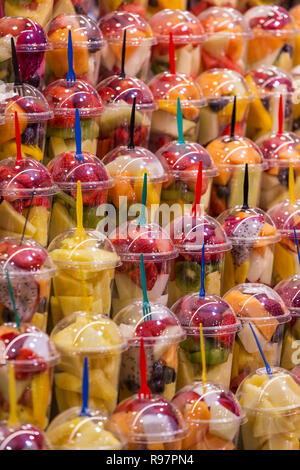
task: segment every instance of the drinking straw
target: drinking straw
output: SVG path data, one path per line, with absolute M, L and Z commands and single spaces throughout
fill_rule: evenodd
M 140 265 L 141 283 L 143 295 L 143 313 L 144 321 L 152 319 L 151 310 L 147 294 L 147 289 L 146 278 L 143 253 L 140 256 Z
M 89 372 L 88 361 L 88 357 L 84 357 L 83 375 L 82 378 L 82 406 L 79 417 L 80 416 L 90 416 L 88 403 L 89 399 Z
M 175 51 L 172 32 L 170 32 L 169 35 L 169 56 L 170 72 L 171 74 L 175 74 L 176 73 L 175 64 Z
M 203 328 L 203 327 L 201 322 L 199 326 L 200 330 L 200 345 L 201 351 L 202 371 L 202 377 L 203 389 L 204 393 L 206 393 L 207 377 L 206 364 L 206 360 L 204 343 Z
M 123 35 L 122 53 L 121 60 L 120 78 L 125 78 L 125 63 L 126 45 L 126 30 L 125 28 Z
M 242 208 L 243 210 L 247 210 L 249 209 L 248 202 L 249 184 L 248 167 L 248 163 L 246 163 L 245 166 L 245 170 L 243 188 L 243 204 Z
M 143 226 L 145 226 L 147 222 L 146 220 L 146 216 L 145 211 L 146 213 L 147 192 L 147 174 L 145 171 L 144 176 L 143 185 L 142 196 L 141 207 L 141 211 L 138 222 L 138 227 Z
M 249 324 L 256 342 L 262 358 L 264 362 L 267 373 L 270 377 L 272 374 L 272 372 L 269 364 L 268 363 L 264 354 L 261 346 L 258 339 L 256 334 L 250 321 Z
M 183 119 L 181 106 L 180 99 L 178 96 L 177 101 L 177 121 L 178 139 L 178 143 L 181 144 L 185 144 L 185 141 L 183 131 Z
M 75 113 L 75 134 L 76 148 L 76 152 L 75 159 L 76 159 L 78 163 L 85 163 L 84 156 L 83 158 L 82 151 L 82 138 L 80 121 L 80 117 L 78 108 L 76 108 Z
M 204 280 L 205 276 L 205 244 L 204 241 L 202 246 L 201 265 L 201 284 L 199 296 L 200 298 L 204 298 L 206 294 L 205 291 L 205 284 Z
M 198 209 L 200 204 L 202 189 L 202 160 L 200 160 L 199 163 L 197 178 L 195 196 L 195 200 L 191 210 L 191 215 L 196 216 L 198 212 L 197 208 Z
M 135 148 L 134 141 L 135 120 L 135 113 L 136 101 L 136 97 L 134 97 L 132 107 L 131 114 L 130 125 L 129 142 L 127 148 L 129 149 L 133 149 Z

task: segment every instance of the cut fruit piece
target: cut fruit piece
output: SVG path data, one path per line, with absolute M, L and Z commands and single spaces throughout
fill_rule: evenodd
M 157 110 L 153 114 L 151 125 L 151 132 L 155 133 L 171 135 L 175 139 L 179 138 L 178 137 L 177 123 L 176 116 L 168 112 L 161 110 Z M 183 119 L 183 135 L 190 134 L 196 127 L 196 123 L 192 121 L 186 120 L 188 119 Z
M 202 145 L 206 144 L 217 137 L 218 137 L 219 133 L 219 123 L 218 114 L 214 112 L 208 107 L 205 107 L 200 109 L 199 129 L 198 142 Z
M 105 111 L 101 116 L 100 121 L 100 136 L 107 136 L 108 134 L 121 126 L 127 126 L 129 127 L 131 115 L 131 106 L 125 104 L 117 109 L 113 109 L 108 106 Z M 135 126 L 140 126 L 143 122 L 143 117 L 141 113 L 136 110 L 135 115 Z
M 50 137 L 49 142 L 48 152 L 49 156 L 50 159 L 54 159 L 57 155 L 59 155 L 68 151 L 68 148 L 63 138 L 52 136 L 54 137 Z
M 205 290 L 208 296 L 209 295 L 220 295 L 221 287 L 221 275 L 220 271 L 215 271 L 211 273 L 208 273 L 205 277 Z
M 230 183 L 230 191 L 228 199 L 228 207 L 234 207 L 237 205 L 243 205 L 243 191 L 244 173 L 245 175 L 244 167 L 238 167 L 233 171 Z M 262 167 L 252 167 L 250 166 L 248 170 L 249 184 L 249 205 L 256 207 L 259 201 L 260 191 L 261 187 L 261 183 Z
M 48 238 L 48 225 L 50 214 L 49 210 L 43 206 L 35 206 L 30 209 L 27 223 L 29 222 L 37 229 L 33 237 L 35 240 L 43 246 L 47 246 Z M 27 209 L 24 216 L 27 217 Z
M 49 240 L 52 241 L 55 237 L 63 232 L 72 228 L 76 225 L 75 220 L 72 219 L 64 205 L 59 202 L 54 202 L 52 210 L 52 214 L 50 224 L 49 236 Z
M 0 228 L 4 230 L 9 230 L 7 231 L 15 232 L 21 235 L 23 231 L 26 220 L 24 216 L 17 212 L 10 203 L 4 200 L 0 205 Z M 29 236 L 33 237 L 36 232 L 36 228 L 28 221 L 27 221 L 25 234 Z
M 249 261 L 246 261 L 240 265 L 235 267 L 235 284 L 241 284 L 245 283 L 248 276 L 247 275 L 249 267 Z M 227 276 L 227 271 L 226 274 Z
M 195 262 L 191 261 L 180 261 L 175 263 L 175 281 L 178 288 L 185 292 L 195 292 L 200 289 L 201 281 L 201 268 L 199 264 Z
M 225 275 L 223 276 L 222 289 L 222 295 L 223 295 L 233 287 L 235 286 L 235 268 L 233 260 L 233 258 L 230 251 L 225 252 L 225 258 L 224 271 Z
M 274 257 L 273 268 L 273 277 L 275 276 L 275 272 L 280 278 L 280 280 L 284 279 L 295 274 L 295 269 L 294 258 L 290 250 L 286 249 L 280 242 L 275 245 Z

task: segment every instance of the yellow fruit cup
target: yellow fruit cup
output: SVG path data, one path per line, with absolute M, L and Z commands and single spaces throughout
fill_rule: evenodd
M 31 0 L 24 2 L 16 2 L 13 0 L 2 0 L 4 11 L 5 16 L 22 17 L 29 18 L 39 23 L 44 28 L 49 22 L 52 16 L 53 4 L 53 0 Z

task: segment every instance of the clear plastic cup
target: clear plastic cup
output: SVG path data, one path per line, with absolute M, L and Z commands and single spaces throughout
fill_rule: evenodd
M 293 104 L 293 123 L 292 128 L 294 133 L 299 137 L 300 137 L 300 65 L 299 65 L 292 70 L 292 75 L 294 91 Z
M 288 73 L 278 67 L 262 65 L 247 73 L 246 79 L 254 95 L 254 99 L 250 104 L 247 126 L 247 136 L 255 141 L 260 137 L 272 131 L 278 131 L 279 108 L 280 104 L 280 96 L 282 96 L 283 104 L 283 131 L 289 131 L 292 129 L 293 109 L 293 91 L 294 93 L 292 78 Z
M 121 66 L 122 50 L 124 30 L 126 30 L 126 44 L 125 67 L 125 73 L 129 76 L 136 77 L 142 80 L 146 80 L 149 70 L 149 65 L 152 45 L 156 43 L 153 33 L 150 26 L 142 17 L 137 14 L 125 11 L 114 11 L 101 18 L 98 24 L 103 34 L 106 44 L 103 49 L 100 71 L 100 80 L 101 80 L 113 74 L 119 74 Z
M 215 68 L 225 68 L 233 70 L 241 74 L 245 73 L 246 65 L 246 60 L 248 40 L 251 35 L 250 29 L 242 14 L 231 8 L 227 8 L 216 6 L 204 10 L 198 17 L 203 27 L 206 34 L 206 39 L 202 47 L 202 70 L 209 70 Z
M 68 316 L 59 322 L 51 333 L 51 338 L 61 356 L 61 360 L 55 370 L 55 392 L 59 413 L 75 406 L 80 407 L 82 402 L 82 378 L 84 358 L 89 357 L 89 404 L 92 409 L 112 413 L 117 403 L 119 384 L 119 374 L 121 359 L 121 353 L 125 346 L 119 328 L 112 320 L 105 316 L 92 314 L 82 311 Z
M 170 34 L 172 32 L 175 51 L 175 65 L 177 73 L 183 73 L 195 79 L 199 75 L 201 67 L 201 47 L 205 37 L 203 28 L 199 20 L 190 12 L 177 9 L 165 9 L 160 11 L 150 18 L 149 23 L 157 40 L 157 44 L 153 46 L 151 61 L 151 70 L 154 75 L 170 70 L 169 55 L 169 48 Z
M 211 295 L 212 294 L 220 295 L 222 289 L 225 253 L 231 248 L 231 244 L 228 239 L 221 225 L 214 219 L 206 215 L 196 216 L 186 214 L 175 219 L 166 229 L 170 234 L 174 244 L 180 255 L 172 261 L 172 268 L 168 288 L 168 305 L 171 306 L 179 299 L 185 295 L 195 291 L 199 293 L 201 285 L 201 270 L 202 248 L 204 242 L 205 244 L 205 270 L 204 277 L 206 294 Z
M 111 290 L 114 277 L 115 268 L 119 265 L 119 258 L 114 249 L 110 241 L 98 231 L 94 230 L 86 230 L 86 236 L 83 238 L 77 234 L 76 229 L 71 229 L 62 233 L 53 240 L 49 246 L 48 251 L 58 270 L 57 274 L 53 280 L 53 295 L 51 298 L 51 307 L 52 321 L 54 326 L 63 318 L 73 313 L 84 309 L 91 314 L 104 314 L 109 315 L 111 306 Z
M 76 150 L 75 133 L 75 108 L 79 109 L 82 140 L 82 151 L 91 153 L 96 155 L 97 149 L 97 141 L 99 133 L 99 126 L 100 116 L 103 111 L 103 104 L 98 94 L 94 88 L 86 82 L 82 80 L 76 80 L 75 84 L 69 87 L 66 79 L 61 79 L 52 83 L 44 90 L 44 94 L 54 114 L 54 118 L 49 120 L 47 131 L 47 141 L 46 158 L 47 162 L 62 153 Z
M 280 368 L 275 367 L 271 369 L 271 376 L 268 375 L 265 368 L 258 369 L 244 379 L 239 388 L 236 395 L 245 413 L 247 419 L 241 428 L 241 444 L 243 450 L 299 450 L 299 429 L 300 407 L 300 389 L 299 380 L 296 376 L 285 370 Z
M 207 9 L 213 7 L 224 7 L 231 8 L 235 9 L 238 8 L 239 2 L 242 0 L 191 0 L 191 11 L 197 16 Z
M 298 29 L 298 32 L 295 39 L 294 52 L 293 65 L 294 67 L 300 65 L 300 31 L 299 33 L 300 27 L 300 5 L 296 5 L 289 11 L 290 15 L 294 21 Z
M 138 14 L 143 17 L 151 17 L 152 11 L 148 13 L 145 9 L 152 9 L 149 4 L 149 0 L 132 0 L 124 2 L 121 0 L 102 0 L 98 2 L 99 6 L 99 16 L 101 17 L 107 14 L 116 10 L 119 11 L 127 11 Z M 187 0 L 175 0 L 180 2 L 184 2 Z M 156 7 L 155 12 L 161 7 Z
M 251 206 L 255 206 L 259 204 L 263 171 L 267 166 L 263 159 L 262 154 L 257 145 L 247 138 L 235 135 L 234 137 L 228 136 L 219 137 L 209 143 L 206 148 L 218 170 L 219 174 L 215 177 L 213 181 L 209 212 L 212 216 L 217 216 L 227 209 L 243 204 L 243 186 L 245 174 L 245 164 L 248 163 L 249 190 L 248 201 Z
M 2 0 L 2 7 L 4 10 L 4 15 L 14 17 L 24 17 L 30 19 L 39 23 L 43 28 L 47 25 L 50 20 L 52 16 L 53 4 L 53 0 L 29 0 L 25 2 L 21 1 L 9 0 Z
M 7 421 L 0 421 L 0 450 L 22 450 L 20 451 L 29 450 L 52 450 L 48 440 L 43 432 L 38 428 L 29 424 L 20 424 L 16 426 L 9 425 Z
M 143 338 L 147 367 L 147 383 L 152 393 L 164 396 L 166 399 L 171 400 L 175 393 L 178 364 L 178 360 L 177 356 L 179 343 L 185 338 L 185 333 L 178 320 L 174 315 L 166 306 L 156 303 L 150 302 L 151 313 L 144 315 L 143 310 L 143 300 L 136 300 L 119 312 L 114 319 L 127 343 L 128 349 L 123 352 L 120 377 L 120 386 L 119 399 L 120 401 L 138 392 L 140 387 L 140 368 L 139 363 L 141 338 Z
M 248 282 L 253 283 L 260 283 L 268 285 L 272 285 L 272 272 L 274 257 L 274 251 L 276 244 L 281 238 L 271 217 L 259 208 L 250 207 L 246 209 L 241 206 L 236 206 L 232 209 L 229 209 L 222 213 L 217 219 L 224 229 L 228 238 L 232 245 L 232 249 L 226 253 L 224 271 L 225 273 L 223 287 L 223 294 L 235 286 L 241 284 Z
M 280 361 L 283 337 L 285 324 L 290 321 L 290 315 L 280 296 L 272 289 L 266 285 L 254 283 L 238 285 L 227 292 L 224 298 L 230 305 L 241 322 L 241 329 L 237 334 L 234 346 L 230 389 L 235 392 L 243 379 L 260 367 L 264 367 L 264 362 L 249 324 L 250 321 L 255 332 L 268 363 L 271 367 L 280 365 Z
M 166 399 L 160 396 L 154 395 L 150 398 L 139 399 L 139 395 L 134 395 L 120 403 L 114 411 L 110 419 L 111 423 L 119 428 L 128 443 L 128 450 L 165 450 L 169 451 L 182 449 L 182 441 L 188 432 L 188 428 L 181 413 L 175 404 L 171 403 Z
M 210 155 L 202 146 L 194 142 L 179 143 L 178 141 L 171 141 L 159 149 L 157 153 L 158 157 L 164 159 L 169 169 L 169 179 L 163 185 L 161 201 L 166 204 L 171 208 L 175 204 L 180 204 L 182 213 L 190 212 L 191 206 L 195 200 L 195 194 L 197 178 L 199 167 L 199 162 L 202 161 L 202 185 L 201 202 L 206 212 L 208 208 L 210 200 L 213 177 L 217 175 L 218 171 L 214 164 Z
M 61 154 L 51 160 L 48 166 L 50 172 L 54 180 L 57 184 L 60 190 L 53 198 L 52 214 L 50 224 L 50 233 L 49 238 L 51 242 L 58 235 L 67 230 L 76 226 L 76 211 L 77 189 L 77 181 L 81 181 L 83 208 L 83 227 L 91 229 L 96 229 L 103 216 L 99 215 L 99 206 L 107 204 L 108 195 L 108 191 L 113 185 L 113 181 L 110 177 L 103 164 L 95 155 L 85 152 L 80 155 L 80 162 L 76 157 L 76 151 Z
M 200 381 L 189 384 L 180 390 L 175 396 L 172 401 L 179 409 L 183 415 L 189 428 L 188 436 L 182 442 L 182 450 L 236 450 L 240 427 L 244 420 L 244 414 L 236 398 L 228 389 L 214 383 L 209 382 L 204 384 Z
M 90 0 L 71 0 L 68 2 L 63 1 L 65 0 L 54 0 L 53 11 L 53 18 L 54 18 L 59 15 L 64 13 L 69 14 L 88 15 L 89 12 Z
M 16 86 L 12 83 L 8 83 L 0 86 L 1 107 L 3 106 L 4 110 L 5 122 L 0 124 L 0 160 L 10 157 L 15 157 L 17 153 L 15 137 L 15 112 L 18 113 L 19 124 L 21 137 L 21 148 L 22 156 L 32 158 L 39 161 L 43 161 L 45 148 L 47 121 L 54 116 L 46 100 L 40 91 L 30 85 L 26 84 Z
M 98 157 L 102 158 L 110 151 L 118 145 L 127 145 L 129 141 L 130 127 L 130 122 L 133 99 L 136 98 L 134 139 L 134 144 L 143 147 L 147 147 L 149 139 L 152 115 L 152 113 L 157 107 L 150 89 L 139 79 L 132 77 L 122 77 L 118 75 L 114 75 L 105 79 L 97 85 L 97 90 L 105 106 L 105 110 L 101 117 L 97 153 Z
M 80 15 L 61 14 L 54 18 L 48 26 L 48 35 L 51 46 L 51 50 L 47 52 L 47 84 L 61 78 L 66 78 L 68 71 L 68 41 L 69 31 L 71 31 L 73 48 L 73 68 L 77 78 L 85 80 L 95 86 L 97 82 L 98 78 L 100 63 L 101 50 L 104 46 L 104 42 L 102 34 L 95 21 L 86 16 Z
M 247 83 L 243 77 L 235 71 L 222 68 L 224 69 L 214 69 L 203 72 L 196 81 L 204 97 L 207 101 L 207 105 L 201 108 L 200 115 L 198 141 L 202 146 L 217 138 L 217 137 L 230 134 L 234 96 L 236 96 L 237 105 L 236 108 L 236 122 L 235 131 L 237 135 L 245 135 L 249 106 L 253 98 L 251 91 Z
M 53 369 L 59 358 L 54 346 L 47 335 L 32 325 L 26 323 L 22 323 L 19 330 L 16 323 L 6 323 L 0 326 L 0 344 L 1 350 L 0 373 L 1 380 L 0 383 L 0 420 L 7 420 L 9 415 L 10 402 L 9 393 L 9 374 L 10 364 L 12 363 L 14 368 L 16 387 L 17 415 L 22 423 L 30 423 L 44 430 L 48 423 L 52 393 Z
M 196 141 L 198 133 L 200 109 L 205 105 L 205 101 L 198 86 L 193 79 L 186 75 L 177 73 L 164 72 L 152 78 L 148 85 L 158 106 L 158 110 L 154 111 L 152 118 L 150 140 L 150 149 L 156 151 L 165 144 L 178 138 L 177 119 L 177 99 L 180 98 L 183 118 L 183 131 L 184 139 L 188 141 Z

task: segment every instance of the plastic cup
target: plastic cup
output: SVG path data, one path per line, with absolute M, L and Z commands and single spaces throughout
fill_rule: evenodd
M 20 451 L 29 450 L 52 450 L 48 440 L 47 439 L 45 434 L 38 428 L 29 424 L 20 424 L 16 426 L 9 425 L 7 421 L 0 421 L 0 450 L 22 450 Z
M 130 121 L 133 99 L 136 98 L 135 118 L 134 141 L 135 145 L 147 148 L 149 139 L 152 115 L 153 110 L 157 108 L 152 94 L 149 88 L 140 80 L 136 78 L 130 77 L 123 78 L 117 75 L 114 75 L 105 79 L 97 85 L 97 90 L 105 106 L 105 109 L 101 117 L 97 152 L 98 158 L 103 158 L 108 152 L 112 150 L 118 145 L 127 145 L 129 141 L 130 129 Z
M 92 409 L 112 413 L 116 405 L 118 396 L 119 374 L 121 359 L 121 355 L 124 345 L 119 329 L 112 320 L 105 316 L 91 314 L 81 311 L 68 316 L 59 322 L 51 333 L 51 338 L 61 355 L 61 360 L 55 370 L 55 392 L 59 413 L 73 406 L 81 407 L 82 399 L 82 376 L 84 357 L 89 357 L 89 404 Z
M 214 383 L 209 382 L 205 384 L 198 382 L 190 383 L 176 394 L 172 401 L 179 409 L 183 415 L 189 428 L 188 436 L 182 442 L 182 450 L 236 450 L 240 427 L 244 419 L 244 415 L 240 406 L 236 398 L 228 389 Z
M 141 267 L 140 255 L 143 254 L 146 278 L 147 294 L 149 301 L 161 304 L 166 306 L 168 299 L 168 295 L 167 288 L 171 273 L 171 260 L 177 257 L 177 252 L 169 236 L 160 226 L 155 223 L 148 223 L 144 225 L 139 225 L 139 218 L 124 224 L 111 233 L 109 238 L 121 259 L 122 265 L 116 269 L 114 287 L 112 297 L 112 315 L 115 316 L 120 310 L 129 305 L 136 300 L 142 300 L 143 296 L 140 271 Z
M 293 104 L 293 123 L 292 128 L 294 133 L 299 137 L 300 137 L 300 66 L 296 66 L 292 71 L 292 75 L 294 91 Z
M 169 58 L 169 48 L 170 34 L 172 32 L 175 51 L 175 65 L 177 73 L 183 73 L 195 79 L 199 75 L 201 66 L 201 47 L 205 36 L 203 28 L 199 20 L 191 13 L 187 11 L 181 11 L 178 9 L 165 9 L 160 11 L 150 18 L 149 23 L 154 35 L 157 40 L 157 44 L 153 46 L 151 61 L 151 70 L 154 75 L 164 72 L 169 71 L 170 67 Z
M 39 23 L 43 28 L 47 25 L 50 20 L 52 16 L 53 4 L 53 0 L 29 0 L 25 2 L 17 2 L 13 0 L 2 0 L 2 4 L 4 9 L 5 16 L 18 17 L 22 17 L 30 19 Z
M 179 299 L 185 295 L 194 292 L 199 292 L 201 285 L 201 270 L 202 248 L 204 242 L 205 244 L 205 271 L 204 275 L 205 289 L 208 295 L 213 294 L 220 295 L 222 285 L 224 281 L 223 276 L 225 253 L 231 248 L 231 244 L 220 224 L 212 218 L 206 215 L 200 216 L 195 216 L 186 214 L 175 219 L 166 229 L 170 234 L 174 244 L 180 255 L 172 261 L 172 268 L 168 288 L 168 305 L 171 306 Z
M 203 72 L 198 78 L 197 83 L 204 97 L 207 101 L 207 105 L 201 108 L 200 115 L 198 141 L 201 145 L 205 145 L 217 137 L 230 134 L 233 106 L 234 96 L 236 96 L 237 105 L 236 106 L 236 124 L 235 131 L 237 135 L 245 135 L 249 106 L 253 98 L 250 88 L 243 77 L 234 70 L 224 69 L 214 69 Z
M 237 335 L 234 346 L 231 381 L 230 388 L 234 393 L 244 378 L 259 368 L 264 366 L 264 362 L 249 324 L 250 321 L 268 363 L 271 367 L 280 365 L 280 361 L 283 337 L 285 324 L 290 321 L 290 315 L 280 296 L 272 289 L 266 285 L 254 283 L 248 283 L 237 286 L 228 291 L 223 299 L 228 302 L 241 322 L 241 328 Z
M 149 83 L 149 87 L 158 106 L 158 110 L 154 111 L 152 118 L 150 140 L 150 148 L 154 152 L 167 143 L 178 138 L 177 119 L 177 99 L 180 98 L 183 118 L 183 131 L 184 139 L 188 141 L 196 141 L 197 139 L 199 122 L 200 108 L 204 106 L 205 102 L 198 86 L 193 79 L 183 74 L 172 74 L 169 72 L 164 72 L 152 78 Z
M 54 18 L 59 15 L 64 13 L 69 14 L 73 14 L 88 15 L 89 11 L 89 8 L 90 0 L 70 0 L 70 2 L 66 2 L 63 0 L 54 0 L 53 11 L 53 18 Z
M 188 429 L 183 417 L 178 408 L 166 399 L 160 396 L 154 395 L 150 398 L 139 399 L 138 395 L 134 395 L 120 403 L 114 411 L 110 419 L 111 423 L 119 428 L 128 443 L 128 450 L 165 450 L 169 451 L 182 449 L 182 439 L 187 435 Z
M 236 9 L 241 1 L 242 0 L 191 0 L 191 9 L 193 13 L 197 16 L 207 9 L 211 7 L 224 7 Z
M 52 83 L 44 90 L 44 94 L 54 114 L 54 118 L 49 120 L 47 131 L 47 141 L 46 158 L 47 162 L 62 153 L 76 150 L 75 133 L 75 107 L 79 110 L 82 140 L 82 151 L 91 153 L 96 155 L 97 147 L 97 141 L 99 133 L 99 125 L 100 115 L 103 111 L 103 104 L 98 94 L 94 88 L 86 82 L 82 80 L 77 80 L 73 86 L 68 87 L 67 80 L 61 79 Z
M 267 374 L 265 368 L 258 369 L 243 380 L 237 392 L 237 397 L 239 400 L 247 419 L 241 428 L 241 444 L 243 450 L 299 450 L 299 434 L 300 392 L 299 379 L 294 375 L 283 369 L 274 367 L 271 371 L 271 376 Z
M 48 35 L 51 46 L 51 50 L 47 52 L 47 83 L 62 78 L 66 78 L 69 66 L 68 61 L 68 41 L 69 31 L 71 31 L 73 48 L 73 68 L 77 78 L 85 80 L 95 86 L 97 82 L 98 78 L 100 63 L 101 50 L 104 46 L 104 42 L 102 34 L 96 23 L 91 18 L 81 15 L 60 14 L 53 19 L 48 27 Z
M 100 71 L 100 80 L 101 80 L 111 75 L 120 73 L 123 41 L 124 30 L 126 30 L 126 42 L 125 71 L 128 76 L 136 77 L 142 80 L 146 80 L 149 70 L 149 64 L 152 46 L 156 43 L 153 33 L 150 26 L 142 17 L 137 14 L 125 11 L 114 11 L 101 18 L 98 24 L 103 34 L 106 44 L 103 49 Z
M 59 358 L 54 346 L 47 335 L 34 326 L 24 323 L 21 324 L 19 332 L 16 323 L 7 323 L 0 326 L 1 359 L 0 370 L 1 381 L 0 390 L 0 416 L 1 420 L 7 420 L 10 406 L 9 399 L 9 372 L 10 364 L 13 363 L 16 383 L 17 414 L 21 422 L 28 423 L 43 429 L 47 426 L 48 422 L 52 393 L 53 369 Z
M 296 6 L 289 11 L 290 15 L 294 21 L 298 30 L 298 32 L 295 39 L 294 52 L 293 65 L 294 67 L 300 65 L 300 14 L 300 5 L 294 5 Z
M 82 194 L 83 200 L 83 227 L 91 229 L 96 229 L 98 224 L 103 218 L 99 213 L 99 206 L 107 204 L 108 191 L 113 185 L 113 181 L 108 174 L 102 162 L 95 156 L 84 151 L 80 156 L 80 163 L 76 158 L 76 152 L 72 152 L 66 152 L 55 157 L 48 165 L 50 173 L 57 184 L 60 190 L 53 198 L 52 215 L 50 223 L 50 241 L 63 232 L 76 226 L 77 181 L 81 181 Z
M 272 131 L 278 132 L 278 125 L 280 101 L 280 96 L 282 96 L 283 106 L 283 130 L 288 131 L 292 130 L 293 111 L 293 86 L 292 77 L 286 72 L 278 67 L 262 65 L 253 69 L 246 75 L 246 79 L 254 95 L 254 99 L 250 104 L 247 126 L 247 136 L 255 141 L 260 137 Z
M 115 10 L 120 11 L 127 11 L 138 14 L 144 18 L 146 15 L 146 8 L 149 9 L 149 4 L 148 0 L 131 0 L 128 2 L 124 2 L 121 0 L 103 0 L 98 2 L 99 6 L 99 14 L 100 18 L 108 13 L 115 11 Z M 152 15 L 147 13 L 147 18 Z M 180 2 L 183 1 L 183 2 L 186 0 L 179 0 Z

